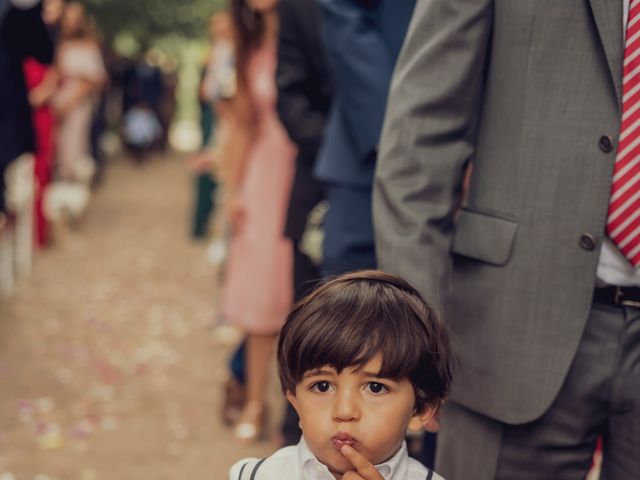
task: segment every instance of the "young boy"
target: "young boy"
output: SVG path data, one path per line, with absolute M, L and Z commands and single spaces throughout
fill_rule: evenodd
M 245 459 L 235 464 L 230 471 L 230 480 L 409 480 L 442 479 L 408 456 L 404 438 L 407 430 L 419 430 L 434 416 L 448 393 L 451 379 L 451 356 L 448 334 L 432 308 L 424 302 L 417 291 L 399 277 L 376 271 L 361 271 L 341 276 L 324 284 L 296 305 L 284 325 L 278 344 L 278 369 L 283 392 L 299 414 L 303 437 L 297 446 L 283 448 L 265 460 Z

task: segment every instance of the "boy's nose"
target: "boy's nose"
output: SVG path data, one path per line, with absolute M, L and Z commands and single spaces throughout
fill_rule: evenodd
M 350 392 L 338 392 L 334 398 L 333 412 L 332 412 L 334 420 L 343 422 L 346 421 L 351 421 L 359 419 L 360 415 L 360 411 L 356 395 Z

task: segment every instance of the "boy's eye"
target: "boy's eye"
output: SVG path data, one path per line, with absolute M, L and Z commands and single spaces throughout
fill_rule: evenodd
M 380 383 L 376 382 L 371 382 L 367 384 L 367 386 L 370 392 L 376 394 L 380 394 L 389 391 L 388 387 Z
M 329 391 L 331 389 L 331 385 L 329 382 L 325 381 L 321 381 L 316 383 L 312 385 L 311 390 L 314 391 L 321 393 L 325 393 Z

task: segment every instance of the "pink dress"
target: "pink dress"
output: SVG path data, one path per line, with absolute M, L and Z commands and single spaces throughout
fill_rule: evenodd
M 293 298 L 292 271 L 293 245 L 284 235 L 285 218 L 294 174 L 296 152 L 277 116 L 276 109 L 276 87 L 275 83 L 276 51 L 274 45 L 266 45 L 254 53 L 248 64 L 249 93 L 258 115 L 258 126 L 256 135 L 248 156 L 241 192 L 246 214 L 242 230 L 234 234 L 231 244 L 221 299 L 221 314 L 248 334 L 276 334 L 280 329 L 291 306 Z
M 95 94 L 91 93 L 80 100 L 58 123 L 56 162 L 59 176 L 66 180 L 76 180 L 88 182 L 91 178 L 94 168 L 93 160 L 90 151 L 90 128 L 96 99 Z M 61 44 L 57 56 L 57 65 L 61 79 L 61 84 L 53 99 L 54 103 L 63 104 L 70 98 L 74 97 L 84 81 L 89 81 L 99 85 L 105 81 L 107 76 L 99 46 L 89 41 L 68 41 Z

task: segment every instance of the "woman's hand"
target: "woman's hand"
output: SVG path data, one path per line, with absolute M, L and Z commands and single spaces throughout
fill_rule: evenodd
M 44 91 L 39 87 L 34 87 L 28 94 L 28 99 L 30 104 L 32 108 L 36 109 L 41 107 L 48 101 L 48 97 Z
M 49 67 L 41 83 L 30 91 L 28 95 L 29 102 L 33 108 L 38 108 L 44 105 L 50 101 L 55 93 L 58 87 L 59 76 L 55 67 Z
M 216 154 L 210 150 L 205 149 L 192 155 L 187 159 L 187 163 L 193 172 L 200 173 L 208 171 L 212 171 L 214 167 L 219 163 L 219 161 Z
M 246 208 L 243 200 L 240 195 L 236 193 L 230 196 L 229 203 L 227 208 L 227 212 L 228 220 L 230 224 L 233 233 L 237 233 L 241 231 L 243 227 L 246 220 Z
M 54 114 L 56 118 L 61 120 L 65 118 L 72 109 L 73 107 L 73 102 L 68 101 L 64 102 L 57 102 L 52 105 Z

